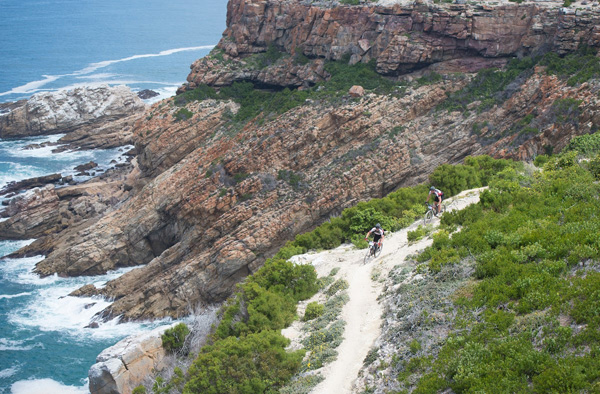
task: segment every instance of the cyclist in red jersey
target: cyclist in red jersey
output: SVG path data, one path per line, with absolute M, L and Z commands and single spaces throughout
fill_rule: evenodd
M 429 202 L 430 197 L 433 195 L 433 201 L 434 199 L 433 206 L 437 209 L 435 209 L 434 213 L 437 217 L 437 215 L 441 210 L 441 204 L 443 200 L 444 193 L 440 190 L 436 188 L 433 186 L 431 186 L 430 189 L 426 202 Z

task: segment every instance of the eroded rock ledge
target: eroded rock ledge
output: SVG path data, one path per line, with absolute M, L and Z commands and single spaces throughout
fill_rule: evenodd
M 559 2 L 529 2 L 521 4 L 498 2 L 483 2 L 473 5 L 468 4 L 398 3 L 391 5 L 335 6 L 325 4 L 284 0 L 231 0 L 228 4 L 227 28 L 218 46 L 217 56 L 208 56 L 195 62 L 187 79 L 188 83 L 182 90 L 194 88 L 201 84 L 216 86 L 230 85 L 234 81 L 250 80 L 262 85 L 279 86 L 313 85 L 327 77 L 323 69 L 323 59 L 338 60 L 349 53 L 351 63 L 375 61 L 378 73 L 395 76 L 439 62 L 473 56 L 491 58 L 521 56 L 551 51 L 563 54 L 575 50 L 580 44 L 598 48 L 600 41 L 600 11 L 593 8 L 577 9 L 562 8 Z M 252 67 L 252 55 L 266 51 L 270 44 L 289 55 L 271 67 L 261 68 Z M 302 63 L 297 60 L 298 53 L 306 57 Z
M 139 167 L 134 166 L 121 191 L 125 197 L 101 215 L 28 246 L 27 253 L 43 252 L 48 255 L 35 269 L 42 275 L 95 275 L 120 267 L 144 265 L 101 287 L 83 286 L 76 295 L 104 295 L 116 300 L 102 315 L 106 318 L 121 316 L 123 320 L 186 316 L 198 303 L 222 301 L 238 281 L 255 270 L 286 241 L 363 200 L 382 196 L 397 188 L 425 181 L 430 171 L 440 164 L 461 162 L 467 155 L 488 153 L 495 156 L 528 159 L 550 147 L 558 151 L 575 135 L 589 133 L 600 121 L 599 85 L 597 80 L 574 87 L 538 68 L 526 76 L 507 100 L 480 113 L 436 112 L 435 107 L 470 81 L 471 75 L 444 78 L 430 85 L 412 84 L 402 96 L 379 96 L 368 92 L 359 99 L 341 98 L 335 104 L 322 101 L 308 102 L 264 123 L 233 124 L 230 120 L 240 107 L 232 102 L 205 100 L 185 104 L 186 117 L 177 116 L 182 109 L 171 99 L 155 104 L 143 118 L 139 118 L 133 131 Z M 487 6 L 341 7 L 329 8 L 288 1 L 234 1 L 229 2 L 228 29 L 220 44 L 222 60 L 213 55 L 194 64 L 188 89 L 197 83 L 226 84 L 239 78 L 278 86 L 299 85 L 327 77 L 322 71 L 324 61 L 350 51 L 356 62 L 375 58 L 380 72 L 392 75 L 435 62 L 438 72 L 474 71 L 486 64 L 503 64 L 503 56 L 534 52 L 548 46 L 558 51 L 569 51 L 582 43 L 597 46 L 596 13 L 569 14 L 536 4 Z M 291 52 L 300 47 L 310 62 L 302 66 L 307 73 L 285 66 L 295 64 L 292 55 L 264 69 L 244 69 L 249 54 L 266 50 L 270 43 Z M 557 122 L 554 104 L 559 99 L 575 99 L 574 122 Z M 528 115 L 534 119 L 536 132 L 521 132 L 512 128 Z M 292 174 L 302 181 L 293 185 L 281 173 Z

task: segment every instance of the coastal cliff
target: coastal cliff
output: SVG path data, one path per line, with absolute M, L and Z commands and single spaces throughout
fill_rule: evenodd
M 119 316 L 126 320 L 185 316 L 199 304 L 223 301 L 231 292 L 235 284 L 254 271 L 285 242 L 359 202 L 383 196 L 399 187 L 426 181 L 429 173 L 439 164 L 460 162 L 468 155 L 486 154 L 527 160 L 550 150 L 559 151 L 573 136 L 592 132 L 600 121 L 599 80 L 594 79 L 573 85 L 541 63 L 525 66 L 491 98 L 474 96 L 461 110 L 444 106 L 477 81 L 479 69 L 505 66 L 511 57 L 546 53 L 571 54 L 581 46 L 598 47 L 598 12 L 590 8 L 576 13 L 551 3 L 478 5 L 436 4 L 350 6 L 284 1 L 229 1 L 227 31 L 212 54 L 195 62 L 180 95 L 155 104 L 134 124 L 133 137 L 138 155 L 109 209 L 101 209 L 80 223 L 39 239 L 16 255 L 47 254 L 35 269 L 41 275 L 93 275 L 124 266 L 140 266 L 100 289 L 88 284 L 73 295 L 105 295 L 115 301 L 103 314 L 104 319 Z M 342 92 L 335 97 L 311 96 L 282 113 L 263 111 L 239 121 L 243 105 L 234 98 L 193 99 L 194 88 L 226 87 L 240 81 L 276 92 L 285 87 L 309 88 L 333 78 L 328 66 L 333 60 L 348 66 L 374 62 L 374 70 L 396 85 L 388 94 L 370 88 L 359 98 Z M 51 189 L 43 194 L 56 203 Z
M 197 60 L 191 67 L 187 88 L 194 88 L 200 84 L 229 85 L 234 81 L 251 80 L 269 86 L 299 86 L 313 84 L 328 77 L 323 71 L 323 59 L 338 60 L 350 54 L 350 63 L 375 61 L 377 72 L 393 77 L 440 62 L 468 57 L 493 58 L 534 55 L 552 51 L 562 55 L 571 52 L 584 45 L 597 48 L 600 44 L 600 14 L 593 8 L 576 9 L 562 8 L 559 2 L 529 2 L 522 4 L 506 2 L 479 2 L 475 4 L 439 4 L 418 1 L 381 2 L 371 5 L 351 6 L 337 5 L 327 2 L 305 2 L 274 0 L 233 0 L 228 3 L 227 29 L 217 47 L 224 53 L 220 57 L 210 56 Z M 311 60 L 302 65 L 294 64 L 293 56 L 283 60 L 278 66 L 257 70 L 252 66 L 252 55 L 266 51 L 271 44 L 289 55 L 302 55 Z

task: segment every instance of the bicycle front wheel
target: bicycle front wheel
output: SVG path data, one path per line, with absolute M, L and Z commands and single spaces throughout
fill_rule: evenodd
M 433 212 L 430 208 L 430 210 L 428 210 L 424 216 L 424 225 L 426 225 L 432 221 L 433 216 Z
M 372 247 L 368 247 L 367 250 L 367 252 L 364 258 L 364 264 L 366 264 L 370 258 L 372 253 L 371 248 Z
M 382 252 L 383 245 L 382 245 L 378 247 L 375 252 L 374 255 L 375 258 L 379 257 Z

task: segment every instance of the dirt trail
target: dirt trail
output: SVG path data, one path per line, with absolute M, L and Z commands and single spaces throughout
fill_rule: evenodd
M 408 246 L 407 232 L 413 230 L 423 221 L 419 221 L 408 227 L 386 237 L 382 253 L 379 257 L 364 264 L 363 260 L 366 250 L 353 250 L 351 245 L 343 245 L 333 250 L 299 256 L 301 261 L 312 263 L 320 276 L 326 276 L 333 268 L 340 267 L 339 276 L 345 278 L 349 284 L 347 291 L 349 299 L 342 312 L 342 318 L 346 323 L 343 341 L 337 349 L 338 355 L 336 360 L 322 368 L 321 373 L 325 379 L 310 392 L 314 394 L 355 393 L 354 384 L 364 360 L 373 344 L 380 334 L 382 309 L 377 299 L 382 291 L 382 283 L 376 279 L 387 277 L 391 269 L 397 266 L 407 264 L 405 259 L 408 255 L 413 254 L 431 244 L 431 238 L 426 238 Z M 455 201 L 453 209 L 460 209 L 478 201 L 482 188 L 466 191 L 448 201 Z M 292 339 L 296 336 L 291 329 L 284 333 Z M 434 218 L 433 226 L 439 225 L 439 219 Z

